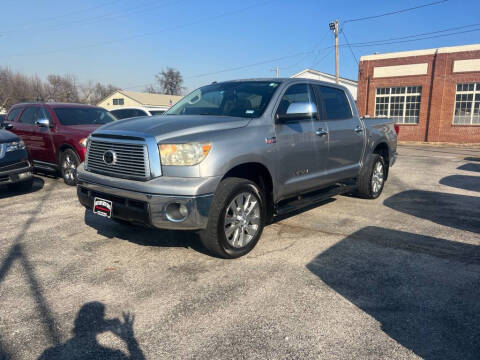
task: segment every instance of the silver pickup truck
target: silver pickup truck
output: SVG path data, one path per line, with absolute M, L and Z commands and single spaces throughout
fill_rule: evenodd
M 379 197 L 390 168 L 395 162 L 397 139 L 396 129 L 391 119 L 360 119 L 353 97 L 346 88 L 334 84 L 304 79 L 280 79 L 276 78 L 232 81 L 211 84 L 197 89 L 185 97 L 162 116 L 140 117 L 110 123 L 96 130 L 89 137 L 85 162 L 77 169 L 77 194 L 81 203 L 98 215 L 132 223 L 139 223 L 161 229 L 198 230 L 204 246 L 215 255 L 226 258 L 236 258 L 249 252 L 257 243 L 265 226 L 274 218 L 342 193 L 355 193 L 362 197 L 373 199 Z

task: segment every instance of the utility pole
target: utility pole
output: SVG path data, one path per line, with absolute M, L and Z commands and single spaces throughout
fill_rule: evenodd
M 339 83 L 339 54 L 338 43 L 339 21 L 335 19 L 335 22 L 331 22 L 329 25 L 330 30 L 334 31 L 335 39 L 335 57 L 336 79 L 336 83 Z
M 277 79 L 279 76 L 279 67 L 277 66 L 276 68 L 272 68 L 271 71 L 275 71 L 276 77 Z

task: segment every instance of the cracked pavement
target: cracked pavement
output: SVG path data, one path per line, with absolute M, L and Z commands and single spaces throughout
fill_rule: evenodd
M 112 358 L 111 349 L 135 359 L 188 358 L 302 359 L 307 358 L 354 359 L 477 359 L 480 348 L 480 148 L 411 145 L 399 147 L 399 158 L 379 199 L 367 200 L 341 196 L 272 224 L 266 228 L 256 248 L 249 255 L 237 260 L 221 260 L 206 254 L 195 233 L 153 230 L 119 224 L 92 214 L 79 205 L 74 188 L 66 186 L 62 180 L 37 175 L 34 190 L 27 194 L 14 194 L 0 187 L 0 208 L 3 216 L 0 237 L 0 359 L 50 359 L 56 351 L 66 351 L 66 359 L 89 358 L 96 354 L 106 359 Z M 135 315 L 130 333 L 123 312 Z

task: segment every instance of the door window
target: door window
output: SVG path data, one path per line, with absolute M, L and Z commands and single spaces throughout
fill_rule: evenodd
M 320 96 L 324 104 L 326 116 L 326 120 L 334 120 L 347 119 L 352 118 L 352 113 L 350 105 L 345 93 L 343 90 L 326 86 L 318 86 L 317 88 L 319 91 Z
M 305 103 L 310 104 L 315 106 L 311 108 L 316 108 L 314 97 L 311 87 L 307 84 L 296 84 L 289 87 L 283 96 L 277 109 L 277 114 L 283 115 L 287 114 L 288 109 L 292 104 L 297 103 Z
M 22 123 L 34 125 L 36 120 L 36 116 L 37 108 L 35 107 L 27 107 L 23 112 L 21 116 L 19 121 Z
M 8 118 L 6 119 L 10 122 L 13 122 L 17 117 L 19 113 L 22 109 L 23 108 L 15 108 L 8 114 Z

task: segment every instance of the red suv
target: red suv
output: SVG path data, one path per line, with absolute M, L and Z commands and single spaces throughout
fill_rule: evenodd
M 87 105 L 63 103 L 21 103 L 13 106 L 10 110 L 7 117 L 5 127 L 20 137 L 24 142 L 30 154 L 35 170 L 60 172 L 66 184 L 71 185 L 76 185 L 76 167 L 85 159 L 87 136 L 97 128 L 116 119 L 106 109 Z

